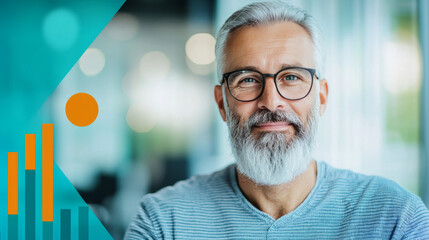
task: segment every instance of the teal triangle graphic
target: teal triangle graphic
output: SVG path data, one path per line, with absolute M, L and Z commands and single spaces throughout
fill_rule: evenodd
M 42 145 L 42 124 L 48 120 L 44 117 L 40 117 L 40 109 L 72 67 L 123 4 L 126 0 L 76 0 L 54 1 L 43 0 L 39 1 L 19 0 L 15 1 L 0 1 L 0 26 L 2 30 L 0 41 L 0 193 L 0 239 L 8 239 L 9 234 L 17 239 L 25 239 L 25 231 L 34 232 L 34 239 L 57 239 L 70 233 L 70 239 L 104 239 L 112 238 L 57 165 L 53 163 L 53 222 L 42 222 Z M 8 214 L 8 152 L 18 152 L 18 214 Z M 29 133 L 36 134 L 36 171 L 25 170 L 25 136 Z M 34 221 L 34 230 L 32 228 L 31 221 Z M 10 229 L 15 233 L 8 233 Z
M 15 1 L 0 1 L 0 25 L 2 32 L 0 39 L 0 107 L 1 111 L 0 138 L 0 150 L 4 152 L 19 144 L 20 138 L 25 131 L 31 131 L 26 126 L 42 105 L 55 89 L 68 72 L 124 3 L 126 0 L 76 0 L 54 1 L 43 0 L 39 1 L 19 0 Z

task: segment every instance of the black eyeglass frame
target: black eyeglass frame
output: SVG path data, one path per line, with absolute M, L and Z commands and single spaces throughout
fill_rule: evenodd
M 266 77 L 273 77 L 273 80 L 276 87 L 276 89 L 280 96 L 284 98 L 284 99 L 296 101 L 294 100 L 300 100 L 308 96 L 312 89 L 314 77 L 318 80 L 320 80 L 319 79 L 316 74 L 316 69 L 300 67 L 288 67 L 281 69 L 281 70 L 274 74 L 264 74 L 256 70 L 245 70 L 247 69 L 240 70 L 236 70 L 226 73 L 223 74 L 223 79 L 222 77 L 221 85 L 225 82 L 226 82 L 228 90 L 232 97 L 238 101 L 243 102 L 249 102 L 253 101 L 257 99 L 263 94 L 265 87 L 266 81 Z M 281 93 L 278 88 L 277 83 L 277 75 L 282 72 L 291 69 L 302 69 L 308 71 L 311 75 L 311 83 L 309 91 L 303 97 L 295 99 L 287 98 L 281 94 Z M 235 97 L 232 93 L 229 86 L 229 82 L 227 81 L 230 75 L 238 72 L 255 72 L 259 74 L 263 77 L 263 84 L 262 89 L 259 95 L 253 99 L 251 100 L 241 100 Z

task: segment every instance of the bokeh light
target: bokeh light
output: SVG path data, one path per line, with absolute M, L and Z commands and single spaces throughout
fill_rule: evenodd
M 170 68 L 170 61 L 169 59 L 163 52 L 159 51 L 153 51 L 146 53 L 141 59 L 139 64 L 139 68 L 141 77 L 145 80 L 153 80 L 151 79 L 158 81 L 162 80 L 168 75 Z
M 119 13 L 115 15 L 115 16 L 111 21 L 106 28 L 107 34 L 113 39 L 120 41 L 124 41 L 132 39 L 137 34 L 139 27 L 139 23 L 137 17 L 136 18 L 133 14 L 127 13 Z
M 122 86 L 123 86 L 124 93 L 133 101 L 137 100 L 140 94 L 142 89 L 145 87 L 144 84 L 143 78 L 141 76 L 139 71 L 134 69 L 125 74 L 123 78 Z
M 105 59 L 104 55 L 102 51 L 96 48 L 89 48 L 89 49 L 85 51 L 85 52 L 79 60 L 79 67 L 82 72 L 86 75 L 89 76 L 94 76 L 101 72 L 104 67 L 105 63 Z
M 215 59 L 215 45 L 216 41 L 214 37 L 210 34 L 206 33 L 199 33 L 190 37 L 185 45 L 185 49 L 187 57 L 193 62 L 201 65 L 208 64 L 212 63 Z
M 392 42 L 385 43 L 383 51 L 384 56 L 384 71 L 385 75 L 384 80 L 384 85 L 388 92 L 393 94 L 397 94 L 409 91 L 417 91 L 420 83 L 421 75 L 421 67 L 419 51 L 416 45 L 400 42 Z
M 196 78 L 190 75 L 184 76 L 176 73 L 167 81 L 153 81 L 145 83 L 144 86 L 136 90 L 133 101 L 141 104 L 137 105 L 142 108 L 146 115 L 155 116 L 157 120 L 157 125 L 175 132 L 181 131 L 185 131 L 189 134 L 194 131 L 197 131 L 209 123 L 210 111 L 207 107 L 212 99 L 212 89 L 207 86 L 211 84 L 203 81 L 199 78 Z
M 154 113 L 148 108 L 148 104 L 146 104 L 142 102 L 140 102 L 132 104 L 128 111 L 126 118 L 128 124 L 130 128 L 137 132 L 142 133 L 149 132 L 156 124 L 156 117 Z
M 70 10 L 66 8 L 59 8 L 55 9 L 48 13 L 43 22 L 43 34 L 45 39 L 49 46 L 56 50 L 60 50 L 60 51 L 69 49 L 75 42 L 78 36 L 79 30 L 79 25 L 78 20 L 75 14 Z

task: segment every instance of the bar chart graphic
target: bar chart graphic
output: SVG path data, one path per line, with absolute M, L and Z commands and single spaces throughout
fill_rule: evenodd
M 36 134 L 25 134 L 23 140 L 25 143 L 23 154 L 19 152 L 7 152 L 7 225 L 6 232 L 0 232 L 0 239 L 4 239 L 15 240 L 19 239 L 32 240 L 38 239 L 49 240 L 57 239 L 66 240 L 77 239 L 81 240 L 94 239 L 111 239 L 107 232 L 86 204 L 80 197 L 77 192 L 55 164 L 54 159 L 54 128 L 53 124 L 42 124 L 41 148 L 41 159 L 38 159 Z M 63 200 L 71 197 L 79 200 L 70 202 Z M 56 199 L 56 189 L 63 194 L 58 194 L 58 199 Z M 24 182 L 20 176 L 23 171 L 24 175 Z M 22 172 L 20 168 L 20 165 L 25 166 Z M 67 187 L 72 188 L 68 191 L 64 191 Z M 90 229 L 95 232 L 91 234 Z M 24 193 L 22 197 L 19 193 Z M 4 223 L 2 218 L 0 222 Z M 56 185 L 57 180 L 60 182 Z M 24 161 L 23 165 L 20 161 Z

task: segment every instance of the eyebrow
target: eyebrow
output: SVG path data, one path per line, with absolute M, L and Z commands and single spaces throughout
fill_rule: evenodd
M 259 71 L 260 73 L 260 69 L 258 67 L 252 66 L 242 66 L 244 67 L 239 67 L 235 68 L 235 70 L 233 71 L 242 70 L 255 71 Z M 291 67 L 303 67 L 303 65 L 299 63 L 295 63 L 291 64 L 282 64 L 279 70 L 280 70 Z

